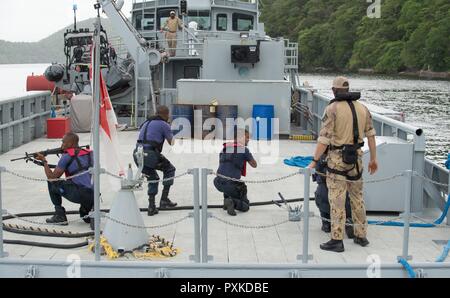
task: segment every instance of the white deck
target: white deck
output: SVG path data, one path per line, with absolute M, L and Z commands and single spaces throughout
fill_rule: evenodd
M 302 236 L 302 223 L 289 223 L 266 229 L 243 229 L 229 226 L 210 218 L 208 227 L 209 231 L 209 254 L 214 256 L 214 262 L 225 263 L 295 263 L 297 255 L 301 254 Z M 320 231 L 320 222 L 317 217 L 310 220 L 310 252 L 314 257 L 311 262 L 320 264 L 367 263 L 367 256 L 374 254 L 378 255 L 383 263 L 395 263 L 397 256 L 401 254 L 403 228 L 393 227 L 370 226 L 368 236 L 371 243 L 367 248 L 361 248 L 348 239 L 344 241 L 346 252 L 339 254 L 319 250 L 319 244 L 328 240 L 330 236 Z M 48 197 L 46 183 L 26 180 L 6 174 L 2 174 L 3 208 L 12 213 L 51 211 L 52 205 Z M 437 228 L 429 229 L 411 228 L 410 251 L 414 262 L 434 262 L 437 256 L 441 254 L 443 246 L 435 244 L 432 240 L 449 240 L 450 229 Z M 247 178 L 251 180 L 276 178 L 293 172 L 297 169 L 283 165 L 283 159 L 297 155 L 311 155 L 315 144 L 282 140 L 280 144 L 280 157 L 274 165 L 261 165 L 256 169 L 249 169 Z M 296 176 L 286 180 L 269 184 L 248 184 L 249 198 L 252 202 L 278 199 L 277 193 L 281 191 L 286 198 L 296 198 L 303 197 L 303 176 Z M 189 257 L 194 251 L 193 218 L 175 225 L 161 229 L 151 230 L 148 234 L 158 234 L 174 243 L 182 251 L 177 257 L 161 261 L 189 262 Z M 38 139 L 0 156 L 0 165 L 27 176 L 44 178 L 43 169 L 32 164 L 26 164 L 19 161 L 14 163 L 8 162 L 12 158 L 20 157 L 25 151 L 30 152 L 59 146 L 60 140 Z M 77 254 L 84 260 L 94 260 L 94 255 L 85 248 L 68 250 L 53 249 L 14 245 L 5 245 L 5 249 L 9 254 L 9 258 L 17 258 L 47 260 L 66 260 L 67 256 Z M 252 207 L 249 213 L 239 213 L 237 217 L 230 217 L 221 209 L 209 210 L 214 214 L 235 223 L 252 225 L 278 223 L 287 218 L 287 212 L 273 205 L 262 207 Z M 165 154 L 177 168 L 177 174 L 184 172 L 188 169 L 204 167 L 216 170 L 218 165 L 218 157 L 216 153 L 204 154 L 200 153 L 178 154 L 166 144 Z M 193 195 L 192 176 L 188 175 L 176 180 L 170 197 L 180 205 L 192 205 Z M 123 132 L 119 134 L 121 142 L 121 151 L 124 159 L 127 163 L 132 161 L 132 155 L 137 132 Z M 176 211 L 174 212 L 162 212 L 153 218 L 143 214 L 146 225 L 153 225 L 170 222 L 187 215 L 190 211 Z M 73 243 L 80 242 L 85 239 L 50 238 L 13 234 L 5 232 L 3 238 L 58 243 Z M 109 208 L 113 197 L 107 177 L 102 175 L 102 208 Z M 209 204 L 221 204 L 223 200 L 222 195 L 214 189 L 210 175 L 208 189 Z M 89 226 L 81 222 L 75 222 L 66 227 L 57 227 L 57 230 L 69 230 L 75 232 L 89 231 Z M 139 206 L 147 208 L 146 185 L 144 190 L 136 193 Z M 79 210 L 76 205 L 63 201 L 67 210 Z M 81 134 L 81 145 L 89 143 L 89 134 Z M 312 201 L 309 208 L 316 214 L 319 212 Z M 6 222 L 29 226 L 17 220 L 10 220 Z M 33 219 L 43 223 L 45 217 Z M 70 215 L 69 220 L 76 219 L 78 215 Z M 370 219 L 380 219 L 379 216 L 369 216 Z M 312 183 L 311 196 L 316 186 Z M 437 215 L 433 214 L 429 216 L 430 221 Z M 203 142 L 195 141 L 197 145 Z M 382 219 L 390 218 L 385 215 Z M 260 157 L 261 153 L 254 156 Z

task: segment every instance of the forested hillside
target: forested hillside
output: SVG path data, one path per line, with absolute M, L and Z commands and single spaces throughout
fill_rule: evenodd
M 326 68 L 336 70 L 370 68 L 378 72 L 389 73 L 394 73 L 405 70 L 417 70 L 450 71 L 450 0 L 381 0 L 381 18 L 369 18 L 366 13 L 370 3 L 364 0 L 262 0 L 262 14 L 261 19 L 265 23 L 268 34 L 272 36 L 284 36 L 299 42 L 300 60 L 300 66 L 304 69 Z

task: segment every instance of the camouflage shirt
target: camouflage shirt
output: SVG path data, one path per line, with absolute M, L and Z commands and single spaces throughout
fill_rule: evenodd
M 346 101 L 336 101 L 327 106 L 322 121 L 322 127 L 319 134 L 318 142 L 327 145 L 341 146 L 345 144 L 353 144 L 353 116 L 350 107 Z M 374 128 L 371 114 L 366 106 L 355 100 L 354 103 L 358 121 L 359 137 L 358 143 L 363 143 L 363 137 L 370 137 L 376 135 L 376 132 Z

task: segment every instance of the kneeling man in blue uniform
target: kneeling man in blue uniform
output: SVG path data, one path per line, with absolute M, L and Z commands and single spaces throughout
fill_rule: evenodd
M 217 190 L 223 193 L 224 197 L 224 210 L 227 210 L 227 213 L 232 216 L 236 216 L 235 210 L 246 212 L 249 210 L 249 201 L 247 197 L 247 187 L 245 183 L 226 179 L 228 178 L 241 179 L 241 176 L 246 176 L 246 167 L 247 163 L 254 168 L 257 168 L 257 163 L 247 147 L 249 140 L 249 132 L 246 130 L 242 130 L 236 129 L 234 133 L 234 141 L 229 143 L 225 143 L 219 157 L 219 166 L 217 173 L 220 175 L 214 179 L 214 184 Z
M 80 204 L 80 215 L 86 223 L 90 223 L 90 218 L 84 218 L 92 210 L 94 203 L 94 195 L 92 182 L 90 173 L 85 173 L 81 175 L 65 181 L 56 181 L 48 182 L 48 188 L 51 200 L 55 209 L 55 214 L 50 218 L 46 219 L 46 223 L 67 225 L 66 211 L 62 205 L 62 196 L 73 203 Z M 45 173 L 48 179 L 59 179 L 64 173 L 66 177 L 77 175 L 88 170 L 93 166 L 93 158 L 92 151 L 88 149 L 83 149 L 79 147 L 79 137 L 74 133 L 69 132 L 63 138 L 61 148 L 64 152 L 54 170 L 50 168 L 44 155 L 38 154 L 37 159 L 43 162 Z

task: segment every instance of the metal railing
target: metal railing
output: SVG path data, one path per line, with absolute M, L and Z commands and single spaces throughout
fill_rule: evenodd
M 450 171 L 427 159 L 425 159 L 424 174 L 429 180 L 425 180 L 423 184 L 424 188 L 424 196 L 427 202 L 434 202 L 435 205 L 439 207 L 440 210 L 444 210 L 447 198 L 450 193 Z M 447 216 L 447 224 L 450 224 L 450 216 Z M 449 186 L 445 186 L 446 183 Z
M 188 216 L 194 219 L 194 253 L 190 258 L 193 262 L 204 265 L 213 259 L 208 250 L 208 222 L 212 218 L 226 224 L 240 226 L 239 224 L 229 222 L 208 212 L 208 175 L 219 175 L 210 169 L 203 168 L 201 169 L 195 168 L 170 179 L 179 178 L 189 174 L 193 176 L 193 212 Z M 302 268 L 309 270 L 331 270 L 331 269 L 308 263 L 314 258 L 309 253 L 309 238 L 310 218 L 323 219 L 309 211 L 311 176 L 315 170 L 307 169 L 301 169 L 297 172 L 280 178 L 258 181 L 241 181 L 264 184 L 283 180 L 299 176 L 303 176 L 304 187 L 303 191 L 304 201 L 304 209 L 301 213 L 301 219 L 303 223 L 303 236 L 300 245 L 301 251 L 297 257 L 301 262 L 302 266 L 311 266 Z M 402 216 L 404 221 L 402 246 L 401 253 L 397 259 L 410 260 L 413 258 L 409 253 L 411 210 L 410 206 L 411 200 L 411 185 L 414 173 L 410 170 L 396 176 L 404 178 L 405 186 L 405 211 Z M 449 274 L 449 267 L 444 263 L 437 264 L 425 263 L 412 264 L 415 268 L 420 267 L 423 272 L 426 267 L 426 274 L 438 274 L 433 270 L 438 269 L 439 273 Z M 273 274 L 284 266 L 276 265 L 255 265 L 251 272 L 258 274 L 264 268 Z M 0 229 L 0 266 L 8 266 L 9 263 L 13 264 L 14 260 L 5 260 L 6 254 L 3 248 L 3 238 L 2 229 Z M 346 272 L 346 267 L 362 267 L 351 274 L 360 275 L 365 273 L 362 265 L 349 264 L 345 265 L 333 265 L 333 270 L 339 270 Z M 2 173 L 12 174 L 10 170 L 0 167 L 0 209 L 3 214 L 8 214 L 6 210 L 2 210 Z M 99 258 L 96 262 L 89 265 L 100 268 L 107 267 L 107 261 L 103 261 Z M 210 264 L 216 267 L 217 273 L 234 264 Z M 55 266 L 55 262 L 49 261 L 42 261 L 42 268 L 49 270 L 50 266 Z M 259 226 L 257 228 L 268 228 L 287 223 L 289 219 L 272 225 Z M 160 263 L 158 269 L 170 267 L 169 263 Z M 401 276 L 402 268 L 397 265 L 396 272 L 397 276 Z M 177 224 L 188 217 L 184 217 L 169 224 Z M 176 264 L 174 269 L 185 267 L 190 265 Z M 117 178 L 123 179 L 120 177 L 102 170 L 102 172 Z M 375 183 L 382 180 L 372 180 L 365 183 Z M 0 217 L 0 226 L 3 226 L 3 218 Z M 148 225 L 136 228 L 149 229 Z M 285 267 L 284 271 L 295 274 Z M 139 265 L 129 263 L 132 268 Z M 385 264 L 382 266 L 393 266 L 393 264 Z M 158 180 L 153 182 L 162 182 L 165 180 Z M 207 267 L 202 266 L 197 268 L 202 269 Z M 436 227 L 442 227 L 436 223 Z M 244 228 L 256 228 L 243 226 Z M 19 267 L 20 261 L 16 261 Z M 168 276 L 168 272 L 163 276 Z M 234 181 L 235 179 L 227 178 Z
M 287 39 L 284 40 L 285 54 L 284 60 L 285 66 L 285 70 L 289 70 L 292 69 L 297 70 L 298 68 L 298 44 L 299 43 L 291 42 Z
M 395 137 L 413 143 L 413 151 L 412 170 L 423 175 L 425 162 L 425 136 L 422 129 L 407 124 L 376 113 L 372 113 L 373 124 L 378 136 L 384 136 Z M 332 98 L 326 96 L 318 93 L 314 89 L 301 87 L 297 89 L 300 93 L 299 104 L 306 109 L 309 113 L 300 113 L 300 125 L 303 130 L 312 132 L 314 135 L 318 135 L 321 127 L 321 120 L 325 110 Z M 415 179 L 412 184 L 412 209 L 414 212 L 423 210 L 423 202 L 424 192 L 423 181 Z
M 29 142 L 34 139 L 40 137 L 46 133 L 46 126 L 45 121 L 49 116 L 51 108 L 51 92 L 40 92 L 34 94 L 0 101 L 0 153 L 6 152 L 25 143 Z

